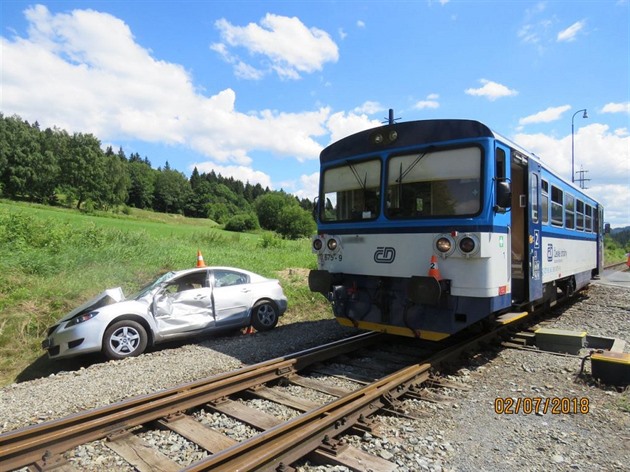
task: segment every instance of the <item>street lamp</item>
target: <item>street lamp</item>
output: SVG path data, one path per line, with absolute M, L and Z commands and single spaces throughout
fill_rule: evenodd
M 587 111 L 586 109 L 581 109 L 574 113 L 572 117 L 572 170 L 571 174 L 572 182 L 574 182 L 574 174 L 575 176 L 574 167 L 574 119 L 577 114 L 581 112 L 583 112 L 583 114 L 582 118 L 588 118 Z

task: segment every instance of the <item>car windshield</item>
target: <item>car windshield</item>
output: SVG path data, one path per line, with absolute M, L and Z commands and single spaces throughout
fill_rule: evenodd
M 162 283 L 169 280 L 175 276 L 175 272 L 169 271 L 158 278 L 154 281 L 144 287 L 137 293 L 129 298 L 137 300 L 143 297 L 150 292 L 156 287 Z

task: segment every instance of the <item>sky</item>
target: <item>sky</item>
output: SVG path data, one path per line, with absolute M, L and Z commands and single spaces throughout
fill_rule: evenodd
M 194 168 L 312 199 L 317 195 L 319 152 L 327 145 L 354 132 L 381 125 L 391 107 L 401 121 L 444 118 L 477 119 L 536 155 L 567 180 L 571 178 L 572 154 L 576 172 L 583 170 L 587 192 L 605 205 L 605 221 L 615 227 L 630 226 L 630 17 L 628 0 L 521 1 L 396 0 L 276 1 L 52 1 L 34 2 L 3 0 L 0 4 L 0 112 L 49 127 L 94 134 L 106 146 L 147 157 L 155 168 L 169 165 L 189 176 Z

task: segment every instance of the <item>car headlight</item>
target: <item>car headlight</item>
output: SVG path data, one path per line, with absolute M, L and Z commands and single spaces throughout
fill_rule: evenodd
M 99 312 L 97 311 L 92 311 L 90 312 L 81 314 L 68 321 L 66 325 L 66 328 L 82 323 L 91 319 L 95 317 Z

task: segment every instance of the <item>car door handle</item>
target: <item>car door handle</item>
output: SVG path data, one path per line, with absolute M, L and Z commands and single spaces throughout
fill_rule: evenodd
M 200 300 L 206 298 L 208 298 L 204 295 L 198 295 L 193 298 L 196 300 Z

